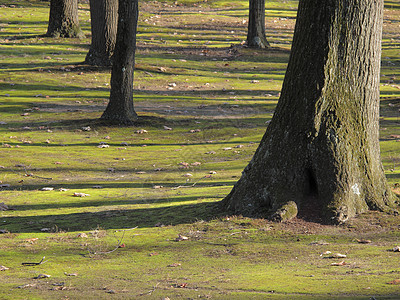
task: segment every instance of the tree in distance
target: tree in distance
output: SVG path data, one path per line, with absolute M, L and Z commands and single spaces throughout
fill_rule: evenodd
M 103 66 L 111 66 L 112 62 L 112 57 L 115 47 L 117 30 L 118 12 L 118 0 L 90 0 L 91 29 L 92 35 L 91 46 L 84 62 L 90 65 Z
M 246 43 L 248 47 L 253 48 L 266 48 L 271 47 L 266 38 L 265 27 L 265 0 L 249 0 L 249 14 L 248 31 Z
M 291 53 L 279 101 L 274 115 L 253 158 L 244 170 L 240 179 L 223 202 L 225 209 L 247 216 L 269 216 L 278 221 L 290 219 L 301 213 L 317 212 L 321 221 L 328 223 L 340 223 L 369 209 L 396 213 L 394 197 L 387 183 L 380 157 L 379 136 L 379 89 L 383 9 L 383 0 L 300 0 Z
M 134 109 L 133 100 L 133 83 L 135 59 L 136 41 L 138 14 L 138 0 L 119 0 L 118 15 L 118 24 L 115 49 L 111 74 L 111 89 L 109 102 L 101 118 L 109 122 L 124 125 L 132 125 L 137 119 L 137 115 Z
M 78 0 L 50 0 L 50 8 L 48 28 L 46 35 L 48 36 L 57 37 L 73 38 L 77 37 L 80 38 L 84 37 L 84 35 L 80 28 L 79 24 L 78 13 Z

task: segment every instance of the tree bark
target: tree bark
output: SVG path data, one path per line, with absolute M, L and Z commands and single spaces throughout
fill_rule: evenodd
M 50 7 L 49 22 L 46 36 L 59 37 L 63 37 L 72 38 L 77 37 L 81 38 L 85 36 L 84 35 L 80 28 L 79 24 L 78 13 L 78 0 L 50 0 Z
M 248 30 L 247 41 L 246 43 L 248 47 L 255 48 L 266 48 L 270 47 L 270 46 L 266 38 L 265 27 L 265 0 L 249 0 L 249 17 Z
M 292 48 L 279 102 L 272 120 L 252 160 L 244 170 L 241 178 L 223 202 L 226 209 L 248 216 L 272 216 L 277 220 L 289 219 L 301 213 L 306 214 L 308 210 L 317 210 L 325 222 L 342 222 L 369 209 L 394 212 L 394 198 L 387 184 L 380 158 L 379 136 L 379 82 L 383 12 L 383 0 L 300 0 Z
M 90 65 L 105 66 L 111 66 L 112 62 L 112 57 L 115 47 L 117 30 L 118 12 L 118 0 L 90 0 L 91 25 L 92 39 L 90 49 L 86 57 L 85 62 Z
M 133 81 L 135 60 L 136 40 L 138 13 L 138 0 L 119 0 L 118 17 L 118 25 L 115 50 L 111 76 L 111 84 L 110 99 L 108 105 L 101 118 L 111 122 L 126 125 L 132 125 L 135 120 L 137 120 L 137 115 L 134 109 L 133 102 Z

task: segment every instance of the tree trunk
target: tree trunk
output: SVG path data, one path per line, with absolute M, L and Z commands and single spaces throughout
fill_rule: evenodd
M 249 18 L 248 29 L 247 42 L 247 46 L 253 48 L 266 48 L 270 46 L 266 38 L 265 29 L 265 0 L 249 0 Z
M 134 109 L 133 102 L 133 80 L 135 60 L 136 40 L 138 13 L 138 0 L 119 0 L 118 17 L 118 25 L 115 50 L 111 76 L 111 84 L 110 99 L 107 107 L 101 118 L 110 122 L 127 125 L 131 125 L 137 119 L 137 115 Z
M 72 38 L 77 37 L 81 38 L 85 36 L 84 35 L 80 28 L 79 24 L 78 15 L 78 0 L 50 0 L 50 7 L 49 22 L 46 36 L 59 37 L 65 37 Z
M 90 0 L 91 25 L 92 39 L 90 49 L 86 57 L 85 62 L 90 65 L 105 66 L 110 66 L 112 63 L 111 59 L 114 52 L 116 40 L 118 13 L 118 0 Z
M 294 217 L 298 212 L 304 215 L 311 210 L 320 212 L 324 222 L 342 222 L 369 209 L 393 212 L 394 198 L 387 184 L 380 158 L 379 136 L 379 84 L 381 41 L 383 13 L 383 0 L 300 0 L 291 54 L 280 97 L 274 116 L 252 160 L 244 170 L 241 178 L 223 202 L 226 208 L 240 214 L 251 216 L 258 215 L 264 216 L 271 215 L 278 221 Z

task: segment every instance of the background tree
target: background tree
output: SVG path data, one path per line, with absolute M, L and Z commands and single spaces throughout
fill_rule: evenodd
M 315 209 L 321 212 L 325 221 L 343 222 L 356 214 L 370 209 L 386 211 L 392 209 L 394 200 L 388 187 L 381 162 L 378 136 L 379 118 L 379 93 L 381 38 L 383 15 L 383 0 L 300 0 L 291 54 L 284 81 L 281 96 L 272 120 L 252 160 L 244 170 L 241 178 L 224 201 L 225 207 L 235 212 L 250 216 L 259 215 L 265 216 L 268 209 L 277 221 L 294 217 L 299 210 Z
M 266 48 L 270 46 L 266 38 L 265 27 L 265 0 L 249 0 L 249 18 L 247 40 L 247 46 L 254 48 Z
M 50 9 L 48 29 L 46 35 L 50 36 L 59 37 L 66 37 L 70 38 L 77 37 L 84 37 L 84 35 L 80 28 L 79 24 L 78 13 L 78 0 L 50 0 Z
M 134 109 L 133 102 L 133 81 L 135 60 L 136 40 L 138 13 L 138 0 L 119 0 L 117 36 L 111 76 L 111 84 L 110 99 L 108 105 L 101 118 L 115 123 L 128 125 L 132 124 L 137 119 L 137 115 Z
M 92 37 L 90 49 L 86 57 L 85 62 L 90 65 L 107 66 L 111 66 L 111 60 L 115 47 L 117 30 L 118 12 L 118 0 L 90 0 L 91 27 Z

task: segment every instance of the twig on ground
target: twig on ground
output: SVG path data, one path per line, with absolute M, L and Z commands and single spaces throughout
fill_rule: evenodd
M 122 242 L 126 231 L 132 230 L 137 228 L 139 227 L 136 227 L 132 228 L 117 230 L 115 232 L 123 231 L 121 239 L 119 239 L 114 235 L 114 236 L 117 240 L 117 244 L 114 249 L 113 249 L 109 251 L 91 251 L 89 248 L 88 251 L 90 255 L 104 254 L 108 254 L 111 253 L 115 251 L 119 248 L 122 248 L 123 243 Z
M 46 262 L 48 262 L 46 261 L 48 260 L 44 261 L 45 257 L 43 257 L 41 261 L 37 263 L 33 262 L 25 262 L 21 264 L 27 266 L 32 266 L 44 264 Z
M 153 285 L 153 289 L 147 292 L 139 294 L 139 296 L 150 295 L 155 291 L 157 287 L 160 283 L 159 281 L 154 287 Z
M 180 185 L 176 187 L 172 187 L 171 189 L 173 190 L 177 189 L 182 188 L 194 187 L 197 183 L 206 178 L 211 178 L 208 176 L 204 176 L 192 184 L 190 185 L 186 185 L 187 183 L 184 184 L 184 185 Z

